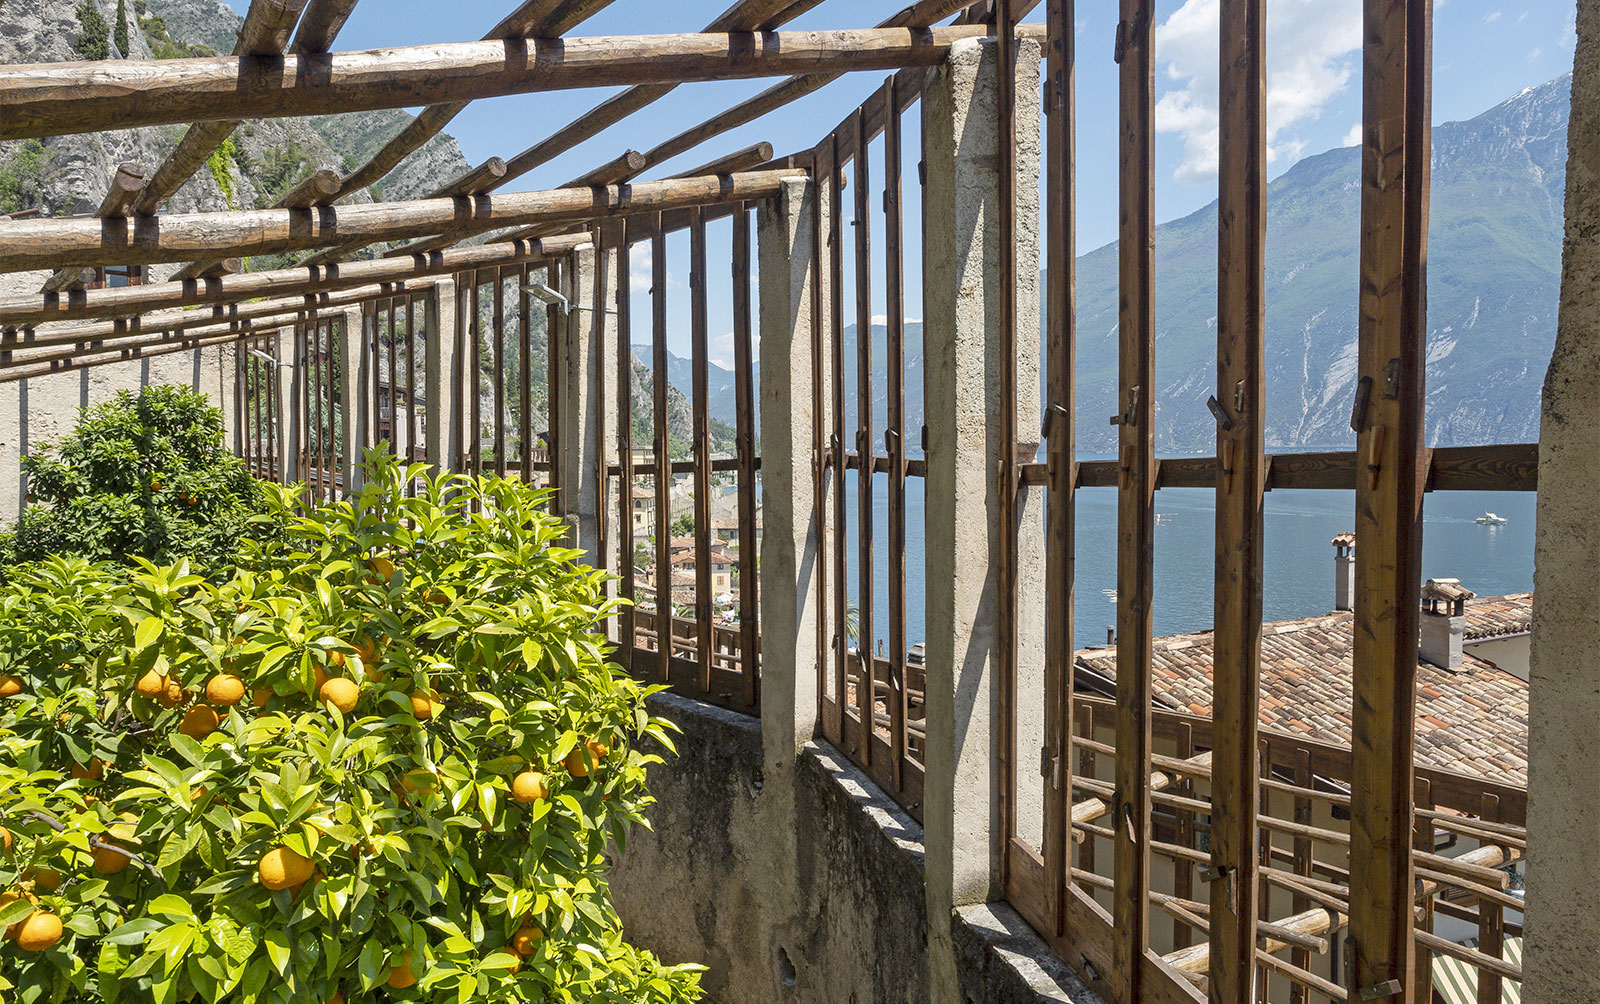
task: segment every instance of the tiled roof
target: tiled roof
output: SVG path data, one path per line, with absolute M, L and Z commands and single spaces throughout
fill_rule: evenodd
M 1466 613 L 1465 639 L 1479 639 L 1524 634 L 1531 630 L 1533 603 L 1533 594 L 1529 592 L 1502 596 L 1482 598 L 1467 602 Z
M 1415 757 L 1418 764 L 1518 786 L 1527 784 L 1528 683 L 1468 653 L 1457 671 L 1446 670 L 1418 661 Z M 1349 745 L 1351 733 L 1353 614 L 1343 611 L 1324 616 L 1268 623 L 1263 628 L 1260 724 L 1263 729 Z M 1211 631 L 1154 639 L 1153 690 L 1160 705 L 1199 716 L 1211 715 L 1213 639 Z M 1512 616 L 1508 611 L 1532 599 L 1526 594 L 1520 597 L 1491 597 L 1467 602 L 1468 625 L 1474 625 L 1478 608 L 1484 608 L 1484 624 Z M 1114 680 L 1117 656 L 1110 648 L 1078 651 L 1077 666 Z

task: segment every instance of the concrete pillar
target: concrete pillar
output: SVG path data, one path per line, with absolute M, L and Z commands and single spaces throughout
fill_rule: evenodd
M 293 419 L 293 413 L 290 382 L 293 365 L 294 328 L 278 329 L 275 337 L 273 354 L 276 360 L 274 382 L 276 411 L 275 415 L 276 427 L 275 436 L 277 467 L 281 484 L 292 484 L 299 480 L 296 465 L 296 456 L 291 441 L 296 425 Z
M 562 510 L 574 529 L 573 546 L 585 551 L 585 562 L 597 568 L 615 567 L 603 550 L 618 536 L 612 525 L 617 506 L 606 506 L 604 471 L 616 455 L 617 395 L 615 386 L 616 324 L 606 309 L 615 301 L 616 257 L 614 249 L 599 255 L 592 243 L 575 249 L 563 274 L 569 279 L 565 347 L 562 388 L 557 389 L 563 398 L 559 434 L 562 440 L 560 451 Z
M 816 510 L 822 502 L 814 483 L 813 398 L 820 362 L 813 354 L 812 331 L 817 186 L 806 178 L 786 179 L 776 197 L 760 205 L 757 218 L 759 292 L 761 456 L 764 533 L 760 546 L 761 584 L 759 599 L 762 634 L 761 701 L 763 769 L 762 808 L 771 824 L 762 828 L 770 836 L 757 851 L 771 863 L 763 872 L 771 878 L 759 896 L 771 906 L 772 928 L 760 936 L 773 982 L 765 999 L 782 999 L 792 953 L 798 952 L 796 935 L 814 920 L 806 914 L 795 863 L 804 860 L 805 822 L 796 798 L 800 749 L 814 737 L 817 720 L 821 594 L 817 584 L 822 574 Z
M 813 393 L 819 362 L 813 355 L 811 332 L 815 185 L 804 178 L 787 179 L 776 198 L 762 204 L 758 213 L 758 232 L 762 489 L 764 532 L 761 544 L 762 704 L 763 738 L 770 770 L 788 771 L 803 744 L 813 737 L 817 705 L 819 589 L 817 507 L 820 503 L 813 477 Z
M 1002 533 L 998 522 L 1001 407 L 1000 280 L 997 51 L 992 39 L 960 42 L 933 72 L 923 102 L 927 231 L 941 238 L 925 242 L 924 316 L 928 442 L 927 497 L 927 743 L 924 821 L 933 1000 L 960 1001 L 950 930 L 953 908 L 998 898 L 1002 834 L 998 761 L 1001 707 L 994 684 L 1002 636 L 999 609 Z M 1038 46 L 1025 42 L 1018 55 L 1017 150 L 1017 426 L 1024 450 L 1038 429 Z M 1042 491 L 1019 496 L 1019 573 L 1018 595 L 1018 693 L 1038 689 L 1043 657 L 1036 647 L 1042 638 Z M 1018 782 L 1028 779 L 1042 735 L 1042 722 L 1019 720 Z M 1028 804 L 1036 823 L 1040 800 L 1036 778 L 1019 804 L 1019 823 Z
M 456 283 L 449 278 L 435 281 L 425 309 L 424 390 L 425 417 L 422 424 L 427 462 L 435 473 L 455 469 L 461 450 L 460 408 L 455 396 L 453 377 L 455 367 Z
M 1600 592 L 1595 589 L 1595 569 L 1600 566 L 1600 324 L 1600 132 L 1600 4 L 1578 3 L 1566 194 L 1566 231 L 1558 329 L 1542 405 L 1530 686 L 1528 856 L 1523 995 L 1532 1004 L 1600 999 L 1600 912 L 1595 911 L 1592 890 L 1600 885 L 1600 856 L 1593 852 L 1600 828 L 1600 694 L 1600 652 L 1593 643 L 1600 620 Z
M 301 467 L 304 434 L 308 425 L 306 405 L 306 365 L 296 365 L 297 346 L 305 336 L 304 329 L 293 327 L 280 331 L 279 345 L 280 361 L 287 364 L 288 384 L 283 410 L 287 423 L 285 435 L 286 473 L 286 484 L 297 484 L 304 480 L 306 473 Z
M 367 395 L 363 392 L 370 384 L 369 358 L 363 347 L 367 344 L 364 311 L 357 305 L 343 310 L 339 347 L 339 416 L 341 420 L 338 438 L 344 492 L 352 495 L 360 491 L 365 478 L 361 472 L 362 450 L 369 441 Z

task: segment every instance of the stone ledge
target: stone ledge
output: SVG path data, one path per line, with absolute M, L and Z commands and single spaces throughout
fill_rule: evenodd
M 1101 1004 L 1100 1000 L 1041 939 L 1018 913 L 1002 901 L 956 909 L 952 933 L 961 970 L 964 998 L 972 1004 L 1043 1004 L 1048 1001 L 1063 1004 Z

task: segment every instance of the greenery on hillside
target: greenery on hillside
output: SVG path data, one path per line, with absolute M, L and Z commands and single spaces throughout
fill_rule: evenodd
M 0 214 L 10 214 L 39 203 L 42 197 L 41 182 L 46 149 L 39 139 L 29 139 L 22 142 L 9 159 L 0 162 Z
M 110 41 L 109 28 L 95 0 L 82 0 L 77 7 L 75 12 L 80 25 L 80 32 L 74 40 L 74 49 L 84 60 L 103 60 L 110 56 Z

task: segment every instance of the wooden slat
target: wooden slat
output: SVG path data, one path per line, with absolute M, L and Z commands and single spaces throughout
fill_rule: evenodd
M 1074 508 L 1073 461 L 1075 437 L 1075 143 L 1075 5 L 1072 0 L 1047 0 L 1046 103 L 1046 282 L 1045 435 L 1048 480 L 1045 540 L 1045 725 L 1046 763 L 1042 855 L 1045 882 L 1043 907 L 1048 935 L 1068 934 L 1065 899 L 1070 867 L 1069 833 L 1065 824 L 1066 802 L 1074 770 L 1069 745 L 1074 712 L 1071 666 L 1074 638 Z
M 1424 1004 L 1431 1002 L 1433 994 L 1432 952 L 1421 952 L 1417 954 L 1413 983 L 1415 1000 Z M 1413 845 L 1419 850 L 1432 853 L 1434 849 L 1434 827 L 1426 817 L 1413 818 L 1412 829 Z M 1414 917 L 1418 935 L 1433 932 L 1435 896 L 1427 896 L 1422 898 Z M 1414 805 L 1432 811 L 1428 780 L 1419 777 L 1414 784 Z
M 845 442 L 843 326 L 843 232 L 841 183 L 842 165 L 837 156 L 838 134 L 837 130 L 825 142 L 824 156 L 819 160 L 828 167 L 829 227 L 823 250 L 829 275 L 827 304 L 831 382 L 830 388 L 832 427 L 829 431 L 834 470 L 832 479 L 834 531 L 832 545 L 833 559 L 834 631 L 831 643 L 834 661 L 837 737 L 842 744 L 849 700 L 847 689 L 848 661 L 847 510 L 844 485 L 845 467 L 843 456 Z
M 408 295 L 406 310 L 406 338 L 405 342 L 407 421 L 406 443 L 407 447 L 406 463 L 411 463 L 415 458 L 418 446 L 417 393 L 415 358 L 419 340 L 416 322 L 418 316 L 416 295 Z M 519 298 L 522 309 L 525 337 L 528 311 L 525 299 Z M 525 363 L 520 371 L 522 385 L 528 385 L 528 368 Z M 408 494 L 412 494 L 416 484 L 408 480 Z M 526 275 L 527 265 L 522 265 L 522 275 Z M 432 332 L 427 332 L 425 338 L 435 337 Z M 528 411 L 524 397 L 524 415 Z M 425 309 L 422 316 L 427 317 Z
M 603 571 L 611 571 L 614 567 L 610 548 L 615 543 L 610 537 L 607 448 L 604 417 L 608 411 L 604 345 L 606 341 L 605 329 L 611 307 L 606 303 L 605 291 L 613 280 L 609 275 L 609 255 L 614 240 L 612 232 L 617 223 L 594 227 L 592 234 L 594 245 L 594 276 L 588 305 L 593 319 L 593 347 L 589 367 L 593 372 L 593 394 L 592 407 L 597 418 L 592 468 L 582 475 L 595 487 L 596 531 L 596 566 Z M 590 379 L 587 372 L 582 379 Z
M 1260 812 L 1255 755 L 1259 725 L 1265 472 L 1264 277 L 1266 190 L 1264 0 L 1224 0 L 1221 16 L 1221 95 L 1218 241 L 1217 404 L 1227 420 L 1217 424 L 1214 608 L 1215 636 L 1213 714 L 1219 730 L 1230 738 L 1216 747 L 1213 758 L 1211 860 L 1227 877 L 1211 883 L 1210 986 L 1214 999 L 1245 1000 L 1267 989 L 1254 961 L 1259 888 L 1256 819 Z
M 504 291 L 505 277 L 502 270 L 496 269 L 494 282 L 492 334 L 494 339 L 492 351 L 494 413 L 492 426 L 494 472 L 503 478 L 506 473 L 505 384 L 506 365 L 505 354 L 506 321 Z
M 1016 89 L 1015 6 L 1011 0 L 995 0 L 993 8 L 997 48 L 998 207 L 999 285 L 998 337 L 1001 367 L 999 392 L 1001 461 L 999 475 L 999 508 L 998 619 L 995 692 L 1002 709 L 997 752 L 1001 826 L 1007 840 L 1016 834 L 1018 652 L 1017 623 L 1018 599 L 1017 553 L 1018 399 L 1017 339 L 1016 184 Z M 883 103 L 885 122 L 895 114 L 890 103 Z M 865 152 L 867 142 L 864 134 L 858 134 L 858 151 Z
M 698 631 L 697 646 L 701 692 L 709 692 L 711 685 L 713 595 L 711 576 L 710 443 L 708 391 L 708 350 L 706 231 L 703 219 L 698 219 L 690 231 L 691 345 L 694 477 L 695 601 Z
M 1478 951 L 1492 958 L 1502 959 L 1504 951 L 1504 907 L 1498 903 L 1481 899 L 1478 905 Z M 1485 968 L 1478 971 L 1477 1004 L 1502 1004 L 1502 977 L 1496 972 Z M 1479 814 L 1484 820 L 1498 821 L 1499 811 L 1499 799 L 1492 794 L 1485 793 Z
M 619 613 L 619 658 L 625 670 L 632 671 L 636 629 L 634 601 L 636 592 L 634 552 L 635 548 L 633 491 L 635 483 L 632 396 L 633 385 L 631 311 L 631 246 L 625 232 L 617 243 L 618 266 L 615 287 L 617 335 L 616 385 L 617 391 L 619 486 L 617 495 L 620 508 L 618 516 L 620 540 L 617 553 L 621 583 L 621 596 L 629 601 Z
M 733 328 L 737 449 L 740 465 L 738 485 L 739 556 L 738 571 L 741 667 L 744 703 L 755 708 L 759 701 L 758 566 L 756 445 L 752 299 L 750 207 L 744 207 L 733 217 L 732 272 Z
M 896 790 L 901 786 L 907 751 L 906 734 L 907 703 L 906 684 L 906 520 L 904 356 L 904 313 L 901 120 L 897 111 L 896 77 L 891 74 L 880 93 L 889 124 L 884 133 L 884 213 L 886 336 L 886 385 L 887 389 L 885 446 L 890 469 L 887 480 L 888 504 L 887 518 L 888 640 L 888 706 L 892 777 Z
M 558 389 L 564 386 L 563 361 L 566 343 L 564 317 L 559 307 L 553 304 L 546 307 L 547 363 L 547 436 L 550 461 L 548 472 L 548 486 L 558 491 L 551 510 L 558 515 L 564 511 L 564 502 L 559 491 L 563 486 L 561 455 L 562 427 L 566 420 L 561 408 L 563 396 Z M 562 271 L 565 265 L 562 261 L 551 261 L 546 268 L 546 283 L 551 289 L 560 290 L 562 286 Z
M 1116 817 L 1113 969 L 1109 977 L 1121 1001 L 1141 1001 L 1147 992 L 1142 962 L 1148 946 L 1150 717 L 1151 695 L 1154 516 L 1153 389 L 1153 155 L 1154 99 L 1152 33 L 1154 13 L 1152 0 L 1120 0 L 1119 51 L 1120 72 L 1119 367 L 1117 406 L 1124 419 L 1118 426 L 1119 469 L 1117 536 L 1117 650 L 1116 779 L 1119 804 Z
M 670 540 L 671 511 L 670 494 L 672 479 L 669 456 L 668 415 L 667 286 L 667 245 L 658 223 L 651 244 L 652 285 L 650 290 L 652 311 L 652 350 L 654 458 L 655 463 L 654 482 L 656 494 L 656 551 L 655 574 L 658 617 L 669 619 L 673 616 Z M 666 682 L 670 645 L 664 642 L 660 646 L 662 671 L 658 682 Z
M 1421 570 L 1424 414 L 1426 219 L 1430 104 L 1427 91 L 1431 4 L 1370 0 L 1364 4 L 1363 141 L 1358 376 L 1371 387 L 1365 414 L 1356 417 L 1359 448 L 1355 529 L 1363 545 L 1357 556 L 1353 663 L 1350 952 L 1353 958 L 1349 988 L 1357 997 L 1394 980 L 1400 987 L 1389 999 L 1414 1001 L 1415 953 L 1411 844 L 1416 653 Z
M 692 177 L 704 175 L 730 173 L 753 169 L 770 161 L 773 155 L 773 147 L 771 143 L 762 141 L 718 158 L 688 171 L 680 172 L 676 177 Z M 640 167 L 636 170 L 643 170 L 646 162 L 642 154 L 637 154 Z
M 854 277 L 856 316 L 857 368 L 855 445 L 858 453 L 868 457 L 875 453 L 872 432 L 873 402 L 870 206 L 870 169 L 864 143 L 859 143 L 864 113 L 859 107 L 851 118 L 858 137 L 858 153 L 852 164 L 852 182 L 854 186 Z M 856 706 L 859 721 L 869 730 L 875 707 L 875 685 L 873 668 L 874 624 L 874 565 L 873 471 L 864 465 L 858 472 L 857 539 L 857 652 L 858 682 Z M 870 765 L 871 745 L 863 741 L 856 751 L 864 765 Z
M 766 171 L 585 189 L 558 189 L 542 192 L 506 194 L 476 200 L 466 218 L 457 199 L 434 199 L 325 208 L 317 213 L 277 209 L 179 215 L 131 220 L 128 228 L 106 228 L 99 220 L 69 218 L 13 222 L 7 226 L 7 243 L 0 251 L 0 270 L 13 271 L 50 267 L 90 259 L 108 264 L 134 264 L 183 260 L 199 253 L 251 255 L 307 249 L 355 238 L 371 241 L 400 239 L 449 231 L 462 236 L 536 222 L 582 221 L 718 202 L 740 202 L 770 197 L 793 171 Z

